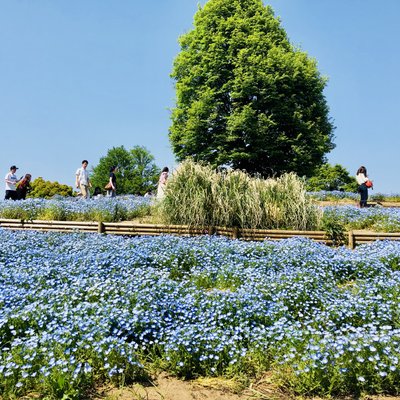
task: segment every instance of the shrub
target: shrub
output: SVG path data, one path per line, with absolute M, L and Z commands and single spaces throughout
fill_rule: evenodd
M 56 182 L 46 181 L 41 177 L 37 177 L 31 184 L 32 189 L 28 196 L 28 197 L 33 198 L 51 198 L 56 195 L 65 196 L 72 196 L 74 190 L 70 186 Z
M 345 225 L 341 219 L 336 215 L 332 213 L 324 213 L 321 222 L 321 228 L 325 231 L 327 235 L 332 241 L 334 245 L 338 246 L 347 243 L 348 239 L 346 235 L 346 229 Z
M 194 226 L 221 226 L 246 228 L 283 229 L 311 229 L 317 226 L 321 213 L 307 195 L 303 181 L 294 174 L 285 174 L 276 179 L 262 179 L 258 177 L 252 177 L 244 172 L 236 170 L 217 172 L 209 166 L 197 164 L 189 160 L 181 164 L 177 171 L 171 177 L 167 186 L 165 196 L 160 206 L 161 214 L 164 222 L 170 224 L 184 224 Z

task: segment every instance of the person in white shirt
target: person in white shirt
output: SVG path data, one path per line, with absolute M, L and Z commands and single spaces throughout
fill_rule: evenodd
M 87 172 L 88 161 L 83 159 L 81 168 L 79 168 L 76 172 L 76 188 L 79 188 L 81 192 L 82 198 L 89 199 L 90 195 L 89 188 L 92 186 L 90 181 L 88 171 Z
M 10 167 L 10 170 L 5 177 L 5 200 L 11 199 L 13 200 L 17 200 L 17 195 L 16 186 L 19 181 L 16 174 L 16 170 L 19 169 L 14 165 Z
M 357 171 L 356 175 L 356 179 L 359 186 L 358 189 L 359 194 L 360 192 L 360 207 L 365 207 L 367 206 L 368 194 L 368 188 L 369 182 L 371 182 L 368 177 L 366 168 L 362 165 Z M 370 188 L 372 186 L 372 182 L 371 184 Z

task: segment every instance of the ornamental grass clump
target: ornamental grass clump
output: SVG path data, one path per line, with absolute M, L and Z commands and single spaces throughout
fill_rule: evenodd
M 285 174 L 275 179 L 263 179 L 259 177 L 252 177 L 243 171 L 233 170 L 218 172 L 209 166 L 196 164 L 191 160 L 184 161 L 170 179 L 167 186 L 165 197 L 160 205 L 160 209 L 163 221 L 168 224 L 180 224 L 205 227 L 210 226 L 220 226 L 246 228 L 277 229 L 313 229 L 318 226 L 321 216 L 321 212 L 307 195 L 303 181 L 294 174 Z
M 315 229 L 318 225 L 321 218 L 321 212 L 307 195 L 304 183 L 295 173 L 289 173 L 275 179 L 270 179 L 266 180 L 264 185 L 260 185 L 262 192 L 262 203 L 265 208 L 265 218 L 268 222 L 267 227 L 281 229 L 290 228 L 302 230 Z
M 214 197 L 212 191 L 215 186 L 211 181 L 217 178 L 211 168 L 207 166 L 201 166 L 192 162 L 186 162 L 181 165 L 179 169 L 169 180 L 166 190 L 166 194 L 162 204 L 161 209 L 165 222 L 175 224 L 184 224 L 198 226 L 204 226 L 213 225 L 215 220 L 213 208 L 214 208 L 213 199 Z

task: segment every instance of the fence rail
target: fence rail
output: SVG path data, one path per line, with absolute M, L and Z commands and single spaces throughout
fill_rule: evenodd
M 270 230 L 256 229 L 247 229 L 219 227 L 196 228 L 184 225 L 137 224 L 132 222 L 125 222 L 113 223 L 109 222 L 69 221 L 54 221 L 32 220 L 28 221 L 13 219 L 0 219 L 0 227 L 13 230 L 35 230 L 42 231 L 75 232 L 100 233 L 117 235 L 136 236 L 156 236 L 167 234 L 186 236 L 197 236 L 207 234 L 213 234 L 250 241 L 275 240 L 282 240 L 297 236 L 309 238 L 322 243 L 329 245 L 333 244 L 332 240 L 328 237 L 325 231 Z M 378 240 L 400 240 L 400 233 L 389 233 L 356 230 L 348 232 L 348 246 L 355 249 L 356 245 L 372 242 Z
M 397 232 L 395 233 L 377 232 L 369 231 L 355 230 L 349 232 L 349 247 L 354 249 L 356 245 L 368 243 L 379 240 L 389 240 L 400 241 L 400 233 Z
M 346 205 L 353 205 L 358 206 L 359 204 L 359 200 L 343 199 L 339 199 L 335 200 L 318 200 L 316 201 L 318 205 L 325 207 L 325 206 Z M 388 208 L 400 208 L 400 202 L 388 201 L 377 201 L 372 200 L 368 201 L 368 206 L 373 207 L 378 206 Z

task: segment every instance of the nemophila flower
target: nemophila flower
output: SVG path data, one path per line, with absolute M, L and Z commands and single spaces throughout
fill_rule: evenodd
M 135 215 L 138 209 L 147 206 L 151 203 L 151 199 L 139 196 L 120 196 L 114 199 L 104 198 L 95 198 L 88 202 L 83 202 L 73 198 L 60 198 L 47 200 L 45 199 L 28 199 L 24 201 L 8 202 L 0 199 L 0 215 L 10 217 L 26 219 L 39 219 L 43 216 L 54 219 L 79 220 L 96 220 L 100 214 L 103 220 L 110 221 L 123 218 L 130 218 Z
M 149 352 L 156 347 L 161 356 L 180 368 L 190 365 L 199 373 L 209 373 L 212 367 L 219 371 L 241 362 L 252 352 L 270 353 L 277 363 L 284 366 L 302 365 L 300 375 L 318 372 L 326 374 L 328 368 L 337 368 L 338 373 L 347 374 L 350 367 L 369 377 L 366 360 L 370 357 L 379 377 L 379 371 L 394 373 L 392 367 L 398 364 L 399 331 L 395 329 L 398 304 L 397 296 L 388 296 L 399 288 L 400 277 L 389 268 L 387 260 L 400 256 L 400 245 L 384 241 L 352 252 L 344 248 L 336 250 L 300 238 L 278 243 L 249 243 L 215 237 L 183 238 L 165 236 L 158 238 L 135 238 L 50 234 L 34 232 L 12 233 L 0 230 L 0 238 L 5 246 L 18 241 L 25 250 L 16 249 L 19 259 L 0 260 L 0 293 L 3 306 L 0 311 L 0 336 L 15 353 L 3 350 L 0 354 L 0 375 L 17 371 L 17 357 L 22 357 L 30 365 L 39 365 L 39 375 L 44 379 L 55 368 L 64 369 L 75 378 L 81 373 L 92 374 L 95 366 L 112 376 L 124 373 L 123 365 L 142 368 L 135 355 L 143 349 Z M 11 325 L 17 334 L 11 334 Z
M 400 213 L 398 208 L 385 208 L 381 207 L 363 208 L 361 209 L 357 207 L 349 205 L 341 206 L 330 206 L 324 208 L 324 214 L 333 215 L 341 220 L 345 224 L 352 226 L 355 228 L 368 226 L 378 231 L 382 231 L 395 232 L 399 230 L 400 226 Z

